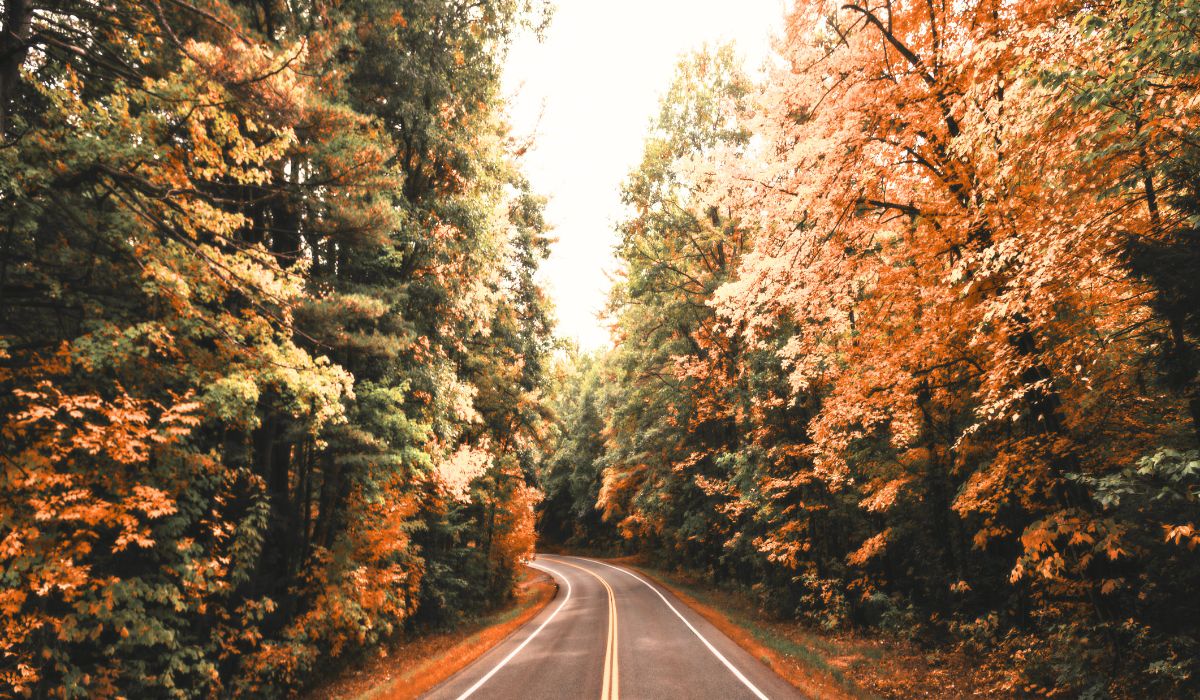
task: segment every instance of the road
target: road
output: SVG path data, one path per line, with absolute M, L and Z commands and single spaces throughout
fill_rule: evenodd
M 696 700 L 784 699 L 801 697 L 793 687 L 667 591 L 630 570 L 596 560 L 575 557 L 538 555 L 532 565 L 552 575 L 560 587 L 557 596 L 540 614 L 510 637 L 423 697 L 429 700 L 463 700 L 470 698 L 512 700 L 572 699 L 629 700 L 685 699 Z

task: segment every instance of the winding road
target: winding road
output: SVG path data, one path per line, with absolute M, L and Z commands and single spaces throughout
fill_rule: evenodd
M 429 700 L 463 700 L 467 698 L 517 700 L 567 699 L 634 700 L 682 699 L 697 700 L 783 699 L 801 697 L 793 687 L 667 591 L 633 571 L 601 561 L 577 557 L 538 555 L 531 565 L 553 576 L 559 587 L 558 595 L 541 613 L 506 640 L 423 697 Z

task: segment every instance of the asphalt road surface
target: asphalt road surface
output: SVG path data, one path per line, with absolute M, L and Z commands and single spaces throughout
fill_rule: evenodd
M 428 700 L 499 699 L 505 700 L 616 699 L 760 700 L 802 697 L 793 687 L 668 592 L 631 570 L 595 560 L 575 557 L 538 555 L 532 565 L 552 575 L 560 587 L 557 596 L 541 613 L 506 640 L 426 695 Z

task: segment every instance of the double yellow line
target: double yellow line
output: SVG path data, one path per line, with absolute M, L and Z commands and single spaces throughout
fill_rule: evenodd
M 619 679 L 617 643 L 618 635 L 618 623 L 617 610 L 614 591 L 605 579 L 587 568 L 559 559 L 555 559 L 554 563 L 567 565 L 580 570 L 597 579 L 607 591 L 609 608 L 609 622 L 601 700 L 619 700 Z

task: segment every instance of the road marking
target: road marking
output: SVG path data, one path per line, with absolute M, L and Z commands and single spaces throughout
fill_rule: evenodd
M 558 563 L 573 567 L 590 575 L 600 581 L 607 591 L 609 606 L 609 622 L 601 700 L 619 700 L 619 678 L 617 641 L 618 637 L 618 621 L 615 594 L 609 583 L 602 577 L 596 573 L 584 567 L 561 560 L 554 560 Z
M 641 577 L 625 569 L 599 561 L 575 557 L 581 560 L 603 565 L 623 573 L 637 580 L 654 592 L 667 606 L 704 644 L 709 650 L 714 655 L 760 700 L 770 700 L 767 696 L 761 691 L 702 635 L 670 602 L 658 589 Z
M 555 610 L 519 645 L 478 681 L 459 696 L 456 700 L 464 700 L 470 696 L 503 667 L 551 622 L 563 608 L 571 598 L 572 587 L 568 578 L 559 575 L 566 582 L 567 588 L 566 596 Z M 558 573 L 547 567 L 536 563 L 530 563 L 529 566 L 551 573 Z

